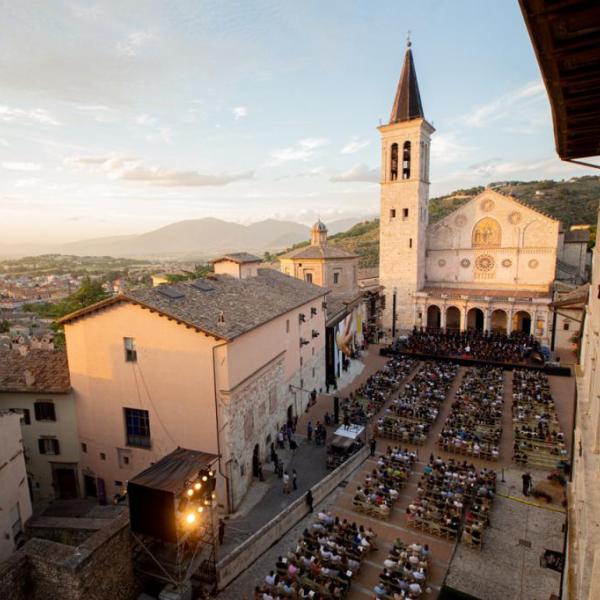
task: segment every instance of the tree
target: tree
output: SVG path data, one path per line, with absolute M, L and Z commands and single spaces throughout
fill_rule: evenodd
M 4 319 L 5 320 L 0 321 L 0 333 L 8 333 L 10 328 L 10 323 L 8 320 Z

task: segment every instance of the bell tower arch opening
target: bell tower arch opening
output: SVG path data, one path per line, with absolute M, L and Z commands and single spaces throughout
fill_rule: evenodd
M 405 180 L 410 179 L 411 159 L 411 145 L 410 141 L 405 141 L 403 147 L 403 154 L 402 175 L 402 179 Z
M 390 151 L 390 181 L 396 181 L 398 178 L 398 143 L 392 143 Z

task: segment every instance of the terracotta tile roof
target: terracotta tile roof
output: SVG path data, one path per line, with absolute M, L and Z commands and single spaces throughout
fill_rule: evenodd
M 357 277 L 359 281 L 367 279 L 371 279 L 379 277 L 379 267 L 372 267 L 368 268 L 359 268 Z
M 280 256 L 280 258 L 287 259 L 301 259 L 342 258 L 357 258 L 357 255 L 353 254 L 333 245 L 325 244 L 327 245 L 310 245 L 290 251 Z
M 222 256 L 211 261 L 213 264 L 217 262 L 228 260 L 240 264 L 255 262 L 261 262 L 262 259 L 252 254 L 244 252 L 240 252 L 238 253 L 232 253 Z
M 70 392 L 71 386 L 66 353 L 58 350 L 29 350 L 25 355 L 18 351 L 7 349 L 0 349 L 0 392 L 64 393 Z
M 112 304 L 123 302 L 132 302 L 172 318 L 181 323 L 220 339 L 231 340 L 306 303 L 328 294 L 328 290 L 285 275 L 273 269 L 258 269 L 258 276 L 240 279 L 225 275 L 214 275 L 207 278 L 154 287 L 136 289 L 63 317 L 59 322 L 66 323 L 85 316 Z
M 582 308 L 586 305 L 588 299 L 590 284 L 587 283 L 581 286 L 580 286 L 559 298 L 559 299 L 552 303 L 552 306 L 558 308 L 562 307 L 565 308 L 569 307 Z

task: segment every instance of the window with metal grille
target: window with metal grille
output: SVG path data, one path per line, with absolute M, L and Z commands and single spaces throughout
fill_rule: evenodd
M 34 402 L 34 411 L 36 420 L 41 421 L 56 421 L 55 408 L 54 404 L 51 402 L 42 401 Z
M 126 337 L 122 339 L 124 340 L 124 344 L 125 358 L 126 362 L 137 362 L 137 351 L 135 342 L 135 338 Z
M 150 433 L 149 414 L 147 410 L 127 408 L 124 408 L 124 412 L 126 429 L 126 442 L 128 446 L 132 446 L 144 448 L 149 448 L 151 445 Z
M 56 455 L 60 454 L 60 448 L 59 441 L 55 438 L 38 438 L 38 447 L 40 454 L 49 455 Z

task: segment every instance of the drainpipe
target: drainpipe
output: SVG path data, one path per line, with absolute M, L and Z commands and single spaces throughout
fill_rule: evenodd
M 215 355 L 215 350 L 228 344 L 228 341 L 212 347 L 213 384 L 213 392 L 215 408 L 216 432 L 218 460 L 218 467 L 220 475 L 224 477 L 226 483 L 227 505 L 228 512 L 233 509 L 233 492 L 230 478 L 222 471 L 222 458 L 220 440 L 219 410 L 217 396 L 216 370 Z

